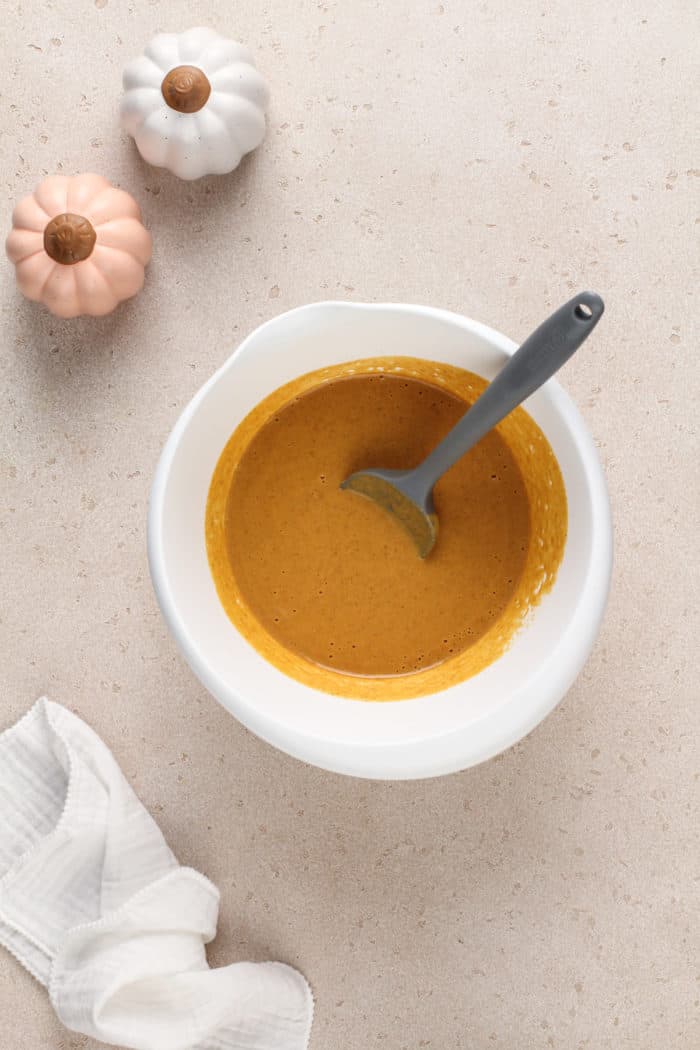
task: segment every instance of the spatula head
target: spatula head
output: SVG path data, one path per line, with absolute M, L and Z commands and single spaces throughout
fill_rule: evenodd
M 356 492 L 372 500 L 391 515 L 407 532 L 415 544 L 421 558 L 427 557 L 436 542 L 438 530 L 438 519 L 432 501 L 432 494 L 417 500 L 402 484 L 403 480 L 415 476 L 413 471 L 399 471 L 370 469 L 351 474 L 341 485 L 341 488 Z

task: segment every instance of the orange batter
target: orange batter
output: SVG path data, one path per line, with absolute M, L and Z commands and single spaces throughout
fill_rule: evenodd
M 265 656 L 288 673 L 326 691 L 370 699 L 395 699 L 431 692 L 482 669 L 503 651 L 527 610 L 551 584 L 562 556 L 566 533 L 566 499 L 562 478 L 550 446 L 530 416 L 520 408 L 460 460 L 437 484 L 434 497 L 440 523 L 437 546 L 424 562 L 401 527 L 374 503 L 338 487 L 350 472 L 365 467 L 411 468 L 423 460 L 486 385 L 477 375 L 443 365 L 401 358 L 363 361 L 303 377 L 270 396 L 242 423 L 223 452 L 212 481 L 207 508 L 206 533 L 210 565 L 221 600 L 234 623 Z

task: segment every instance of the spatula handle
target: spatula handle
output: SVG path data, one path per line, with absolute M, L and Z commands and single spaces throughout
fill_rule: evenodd
M 440 476 L 509 413 L 549 379 L 575 352 L 592 332 L 604 311 L 604 303 L 600 296 L 592 292 L 582 292 L 560 307 L 529 336 L 479 398 L 415 472 L 420 476 L 420 487 L 430 490 Z

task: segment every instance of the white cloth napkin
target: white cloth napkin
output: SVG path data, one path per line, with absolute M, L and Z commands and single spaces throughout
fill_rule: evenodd
M 216 887 L 199 872 L 179 866 L 157 826 L 133 792 L 106 746 L 84 722 L 61 706 L 42 698 L 17 724 L 0 735 L 0 940 L 45 987 L 60 1019 L 68 1028 L 106 1042 L 138 1050 L 307 1050 L 314 1004 L 306 979 L 287 965 L 238 963 L 211 971 L 203 948 L 215 935 L 219 897 Z

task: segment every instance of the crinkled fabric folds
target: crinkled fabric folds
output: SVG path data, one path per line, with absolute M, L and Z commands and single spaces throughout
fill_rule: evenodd
M 238 963 L 210 970 L 203 947 L 215 936 L 219 899 L 218 889 L 200 873 L 179 865 L 157 826 L 126 781 L 110 751 L 84 722 L 60 705 L 42 698 L 17 724 L 0 735 L 0 940 L 47 989 L 56 1013 L 66 1027 L 105 1042 L 139 1050 L 307 1050 L 314 1006 L 307 982 L 295 969 L 279 963 Z

